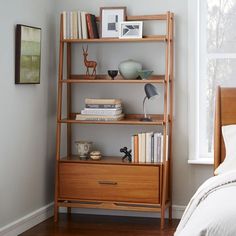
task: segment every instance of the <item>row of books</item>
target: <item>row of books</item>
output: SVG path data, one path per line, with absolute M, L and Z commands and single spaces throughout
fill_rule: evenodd
M 62 12 L 63 22 L 63 38 L 66 39 L 86 39 L 91 38 L 91 39 L 95 38 L 99 38 L 98 27 L 97 28 L 96 16 L 83 11 L 77 11 L 65 12 L 66 11 Z
M 160 133 L 149 132 L 147 133 L 139 133 L 135 135 L 133 135 L 131 139 L 132 159 L 133 162 L 150 163 L 162 163 L 163 161 L 163 154 L 164 148 L 163 150 L 164 140 L 163 135 Z M 168 134 L 167 136 L 166 147 L 167 153 L 166 157 L 168 157 Z
M 86 98 L 85 101 L 85 107 L 81 112 L 81 114 L 77 114 L 76 116 L 76 120 L 82 120 L 89 121 L 87 120 L 98 121 L 115 121 L 120 120 L 124 118 L 124 115 L 122 111 L 122 101 L 119 99 L 94 99 Z

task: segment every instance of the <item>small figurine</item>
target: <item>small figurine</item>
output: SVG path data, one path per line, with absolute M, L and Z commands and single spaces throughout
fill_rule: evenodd
M 129 160 L 127 161 L 132 162 L 132 158 L 131 151 L 133 150 L 129 150 L 129 152 L 127 147 L 124 147 L 120 149 L 120 152 L 123 152 L 125 154 L 122 158 L 122 161 L 124 161 L 127 157 L 128 159 Z
M 86 71 L 86 75 L 88 76 L 96 76 L 96 70 L 97 62 L 95 61 L 89 61 L 87 60 L 88 52 L 88 44 L 85 51 L 84 47 L 82 47 L 83 49 L 84 63 L 87 69 Z M 89 72 L 89 68 L 93 68 L 92 74 L 90 75 Z

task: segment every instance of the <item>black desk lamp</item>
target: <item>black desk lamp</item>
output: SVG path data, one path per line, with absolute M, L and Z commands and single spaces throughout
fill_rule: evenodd
M 146 95 L 143 101 L 143 109 L 144 117 L 139 120 L 142 121 L 152 121 L 152 119 L 148 117 L 147 118 L 146 109 L 145 103 L 146 105 L 146 99 L 153 99 L 158 97 L 159 95 L 159 94 L 156 89 L 156 87 L 149 83 L 147 84 L 146 84 L 144 88 Z

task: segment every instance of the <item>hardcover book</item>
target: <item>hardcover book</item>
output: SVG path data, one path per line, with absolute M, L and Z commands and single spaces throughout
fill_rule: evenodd
M 77 114 L 76 116 L 76 120 L 87 121 L 116 121 L 120 120 L 124 118 L 124 114 L 117 115 L 113 116 L 104 116 L 100 115 L 102 116 L 96 115 L 89 115 Z
M 94 37 L 95 38 L 99 38 L 98 27 L 97 28 L 96 16 L 92 14 L 91 15 L 91 20 L 92 26 Z
M 107 115 L 109 116 L 118 115 L 122 113 L 122 109 L 85 109 L 81 111 L 81 114 L 88 115 Z
M 122 108 L 121 104 L 86 104 L 85 107 L 85 109 L 120 109 Z
M 139 160 L 139 146 L 138 135 L 135 135 L 134 138 L 134 162 L 136 162 L 136 164 Z
M 123 102 L 119 99 L 96 99 L 86 98 L 85 100 L 85 104 L 97 104 L 102 105 L 107 104 L 105 105 L 110 104 L 120 104 Z
M 81 14 L 81 22 L 82 34 L 82 38 L 84 39 L 88 39 L 88 33 L 86 19 L 86 14 L 89 14 L 86 12 L 82 11 Z
M 86 20 L 88 32 L 88 36 L 90 39 L 94 39 L 94 35 L 93 31 L 91 18 L 91 14 L 86 14 Z

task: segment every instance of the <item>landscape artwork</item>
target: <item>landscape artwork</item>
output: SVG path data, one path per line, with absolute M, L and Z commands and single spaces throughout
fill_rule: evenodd
M 15 79 L 15 84 L 40 84 L 40 75 L 41 53 L 41 29 L 39 28 L 17 24 L 16 29 L 16 46 Z

